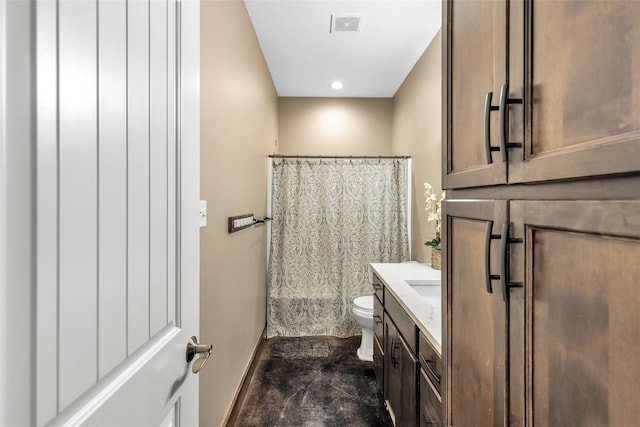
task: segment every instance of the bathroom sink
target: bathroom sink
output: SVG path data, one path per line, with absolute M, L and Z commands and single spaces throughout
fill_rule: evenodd
M 421 297 L 425 299 L 430 304 L 434 306 L 441 306 L 441 286 L 439 282 L 432 280 L 406 280 L 405 282 Z

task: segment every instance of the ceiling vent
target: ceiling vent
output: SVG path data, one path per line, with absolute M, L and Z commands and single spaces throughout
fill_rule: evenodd
M 332 15 L 330 32 L 359 32 L 361 27 L 362 16 L 352 15 Z

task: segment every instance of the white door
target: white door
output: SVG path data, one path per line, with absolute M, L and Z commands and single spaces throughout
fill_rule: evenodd
M 94 0 L 24 1 L 0 0 L 0 279 L 0 426 L 86 425 L 137 426 L 198 425 L 198 377 L 186 359 L 187 341 L 198 333 L 199 313 L 199 3 L 194 0 Z

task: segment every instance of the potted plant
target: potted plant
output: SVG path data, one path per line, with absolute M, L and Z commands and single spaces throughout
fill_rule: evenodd
M 427 222 L 434 222 L 435 228 L 435 236 L 432 240 L 425 242 L 425 245 L 431 247 L 431 264 L 432 268 L 440 270 L 441 266 L 441 204 L 447 194 L 443 191 L 439 200 L 435 193 L 432 186 L 428 183 L 424 183 L 425 191 L 425 200 L 426 198 L 425 209 L 428 214 Z

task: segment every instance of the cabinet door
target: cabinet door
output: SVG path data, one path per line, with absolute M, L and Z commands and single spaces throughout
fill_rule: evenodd
M 640 301 L 640 234 L 640 201 L 567 201 L 549 202 L 511 202 L 512 237 L 524 237 L 524 245 L 515 245 L 511 253 L 511 281 L 525 281 L 524 299 L 511 298 L 511 305 L 523 305 L 524 319 L 512 319 L 513 325 L 519 324 L 520 335 L 513 330 L 510 347 L 525 347 L 524 369 L 512 358 L 512 385 L 522 381 L 528 393 L 526 404 L 526 426 L 561 426 L 565 427 L 626 426 L 638 425 L 640 414 L 638 395 L 640 387 L 640 311 L 637 306 Z
M 443 7 L 443 32 L 445 36 L 443 63 L 443 115 L 446 119 L 443 124 L 443 166 L 443 188 L 461 188 L 502 183 L 506 182 L 506 164 L 501 159 L 500 153 L 487 150 L 487 143 L 498 147 L 498 115 L 496 111 L 487 111 L 489 122 L 485 124 L 485 106 L 487 94 L 493 93 L 493 104 L 497 105 L 501 85 L 506 82 L 506 31 L 507 1 L 480 1 L 448 0 Z M 489 138 L 485 138 L 485 130 L 488 125 Z
M 449 200 L 444 205 L 444 250 L 446 254 L 444 269 L 444 282 L 447 305 L 444 334 L 445 368 L 444 388 L 446 409 L 446 425 L 461 427 L 506 426 L 506 373 L 507 369 L 506 346 L 508 321 L 507 314 L 507 305 L 503 300 L 498 281 L 494 280 L 500 271 L 500 232 L 507 219 L 507 202 L 486 200 L 461 201 Z
M 510 36 L 510 98 L 524 98 L 524 105 L 509 105 L 509 122 L 514 129 L 509 138 L 515 142 L 524 142 L 524 148 L 511 149 L 509 161 L 509 182 L 530 182 L 626 173 L 640 170 L 640 156 L 637 151 L 640 140 L 640 18 L 640 1 L 600 1 L 592 0 L 553 2 L 541 0 L 512 2 L 510 10 L 511 27 Z M 521 124 L 523 119 L 526 124 L 524 133 Z
M 418 360 L 411 350 L 402 338 L 400 338 L 401 346 L 402 395 L 401 397 L 402 405 L 400 421 L 395 424 L 399 427 L 409 427 L 418 425 L 418 412 L 419 408 L 418 401 Z
M 395 326 L 388 316 L 384 315 L 384 328 L 385 332 L 384 341 L 384 350 L 385 354 L 384 359 L 384 397 L 391 414 L 393 418 L 397 421 L 400 410 L 401 396 L 401 379 L 400 356 L 401 345 L 398 332 Z

